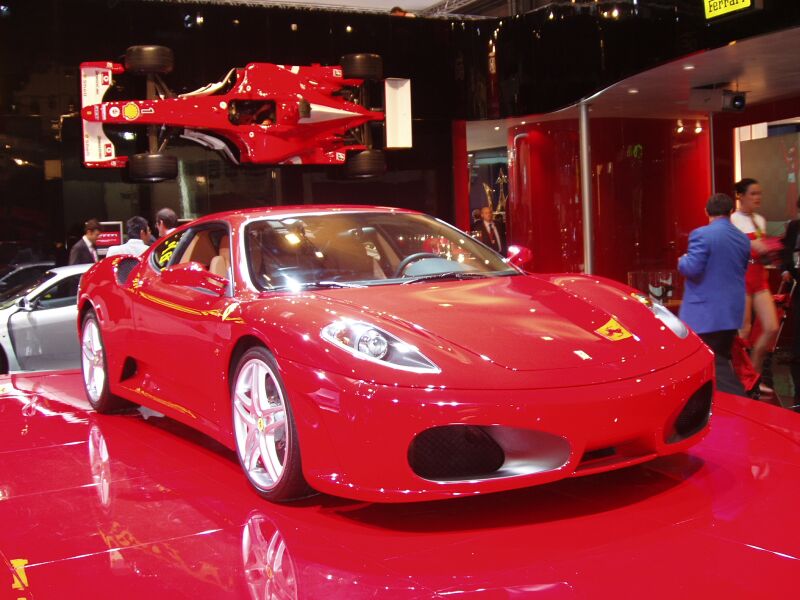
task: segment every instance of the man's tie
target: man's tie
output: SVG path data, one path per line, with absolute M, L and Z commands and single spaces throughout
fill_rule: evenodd
M 489 235 L 489 239 L 492 247 L 496 249 L 498 248 L 496 231 L 494 223 L 492 222 L 487 224 Z

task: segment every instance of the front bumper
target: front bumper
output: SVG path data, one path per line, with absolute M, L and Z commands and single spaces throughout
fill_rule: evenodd
M 281 369 L 296 419 L 304 472 L 309 483 L 320 492 L 363 500 L 389 502 L 418 501 L 486 493 L 530 486 L 569 477 L 616 469 L 684 450 L 701 439 L 709 429 L 705 420 L 686 438 L 675 442 L 672 429 L 688 400 L 702 388 L 710 399 L 714 373 L 712 353 L 703 347 L 675 365 L 631 379 L 588 386 L 565 387 L 557 389 L 483 390 L 450 389 L 445 387 L 407 388 L 371 383 L 321 371 L 299 363 L 281 360 Z M 416 474 L 409 461 L 409 448 L 417 436 L 431 428 L 453 425 L 475 426 L 497 438 L 506 453 L 506 464 L 494 473 L 454 478 L 426 478 Z M 524 449 L 533 460 L 519 460 L 520 446 Z M 539 450 L 543 460 L 534 459 Z

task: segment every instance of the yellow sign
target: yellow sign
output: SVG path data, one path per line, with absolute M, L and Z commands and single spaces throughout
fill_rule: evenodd
M 128 102 L 123 108 L 123 117 L 127 120 L 134 120 L 138 118 L 140 114 L 140 110 L 138 106 L 132 102 Z
M 706 19 L 710 19 L 748 8 L 752 6 L 752 0 L 705 0 L 704 2 Z
M 632 334 L 623 327 L 612 317 L 609 321 L 599 328 L 595 330 L 595 333 L 611 341 L 620 341 L 632 337 Z

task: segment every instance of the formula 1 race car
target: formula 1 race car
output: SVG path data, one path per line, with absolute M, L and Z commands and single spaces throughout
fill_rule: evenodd
M 128 166 L 130 178 L 136 181 L 159 181 L 176 178 L 178 170 L 177 157 L 164 152 L 171 139 L 182 137 L 220 152 L 236 163 L 283 164 L 343 164 L 346 176 L 363 177 L 381 174 L 386 168 L 382 148 L 409 148 L 411 143 L 410 81 L 405 79 L 385 79 L 383 94 L 369 93 L 366 82 L 383 80 L 382 58 L 374 54 L 343 55 L 340 66 L 288 66 L 253 62 L 242 68 L 234 68 L 220 81 L 183 94 L 174 94 L 160 76 L 172 71 L 174 61 L 171 49 L 160 46 L 132 46 L 126 52 L 123 64 L 108 62 L 86 62 L 81 64 L 81 80 L 84 165 L 90 168 L 122 168 Z M 104 130 L 104 124 L 128 126 L 147 125 L 149 152 L 130 156 L 118 155 L 117 149 Z M 147 76 L 147 100 L 102 101 L 116 76 L 124 72 Z

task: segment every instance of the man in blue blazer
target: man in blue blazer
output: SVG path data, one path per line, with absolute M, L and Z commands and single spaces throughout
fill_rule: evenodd
M 751 246 L 749 238 L 730 222 L 730 215 L 734 208 L 733 200 L 725 194 L 713 194 L 706 204 L 706 212 L 709 218 L 709 225 L 695 229 L 690 233 L 688 251 L 678 260 L 678 269 L 686 278 L 684 295 L 679 314 L 680 318 L 700 336 L 716 355 L 717 388 L 721 391 L 745 395 L 743 387 L 734 374 L 731 364 L 731 350 L 734 338 L 743 322 L 745 302 L 745 276 L 751 252 Z

